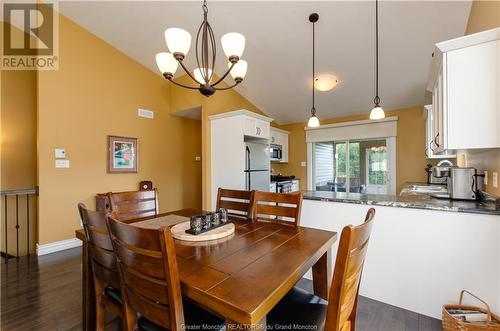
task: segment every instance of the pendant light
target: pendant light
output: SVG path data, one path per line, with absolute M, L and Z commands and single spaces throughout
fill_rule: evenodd
M 381 119 L 385 118 L 385 113 L 383 109 L 380 105 L 379 88 L 379 48 L 378 43 L 379 45 L 378 26 L 378 0 L 375 0 L 375 8 L 376 16 L 375 14 L 376 22 L 376 42 L 375 46 L 376 60 L 376 91 L 374 101 L 374 107 L 370 113 L 370 119 L 375 120 Z
M 313 52 L 312 61 L 312 79 L 313 83 L 312 88 L 312 101 L 311 116 L 308 122 L 308 127 L 317 127 L 320 125 L 318 117 L 316 116 L 315 101 L 315 24 L 319 19 L 319 14 L 315 13 L 311 13 L 309 17 L 309 21 L 313 24 L 312 35 L 312 54 Z

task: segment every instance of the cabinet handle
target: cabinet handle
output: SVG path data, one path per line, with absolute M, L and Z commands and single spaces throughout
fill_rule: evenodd
M 440 145 L 438 142 L 439 132 L 438 132 L 434 140 L 434 142 L 437 148 L 438 147 L 439 149 Z

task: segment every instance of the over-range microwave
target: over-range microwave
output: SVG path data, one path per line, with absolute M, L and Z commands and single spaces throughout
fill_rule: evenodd
M 270 157 L 271 161 L 281 161 L 282 159 L 282 145 L 272 144 L 270 146 Z

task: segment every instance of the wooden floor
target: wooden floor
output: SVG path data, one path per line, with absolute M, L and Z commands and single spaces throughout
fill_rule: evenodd
M 5 331 L 44 330 L 82 330 L 81 317 L 82 310 L 81 301 L 81 248 L 75 248 L 65 251 L 51 254 L 40 257 L 22 258 L 18 261 L 10 260 L 8 264 L 1 263 L 1 283 L 0 330 Z M 356 331 L 433 331 L 442 330 L 439 320 L 434 319 L 366 298 L 360 296 Z M 303 278 L 298 285 L 308 290 L 312 290 L 312 282 Z M 110 323 L 107 330 L 119 330 L 117 323 Z

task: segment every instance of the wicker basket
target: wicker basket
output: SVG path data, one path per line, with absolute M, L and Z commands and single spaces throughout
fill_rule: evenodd
M 457 305 L 443 305 L 442 320 L 443 331 L 500 331 L 500 317 L 492 313 L 488 304 L 476 296 L 466 290 L 462 290 L 460 295 L 459 304 Z M 454 318 L 448 311 L 449 309 L 472 310 L 480 311 L 488 315 L 488 322 L 465 322 Z M 475 298 L 484 304 L 485 308 L 481 308 L 479 307 L 462 305 L 464 293 L 468 294 Z

